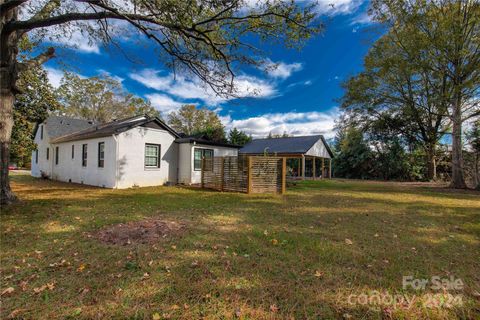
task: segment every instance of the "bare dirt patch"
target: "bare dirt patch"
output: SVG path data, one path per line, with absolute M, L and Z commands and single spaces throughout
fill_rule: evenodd
M 107 244 L 120 245 L 124 246 L 134 244 L 149 244 L 171 239 L 171 238 L 179 236 L 185 232 L 186 228 L 186 224 L 183 222 L 159 219 L 149 219 L 145 220 L 118 224 L 101 230 L 91 235 L 95 238 Z

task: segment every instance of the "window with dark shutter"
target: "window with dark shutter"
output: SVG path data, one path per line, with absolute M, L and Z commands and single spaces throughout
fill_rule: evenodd
M 103 142 L 99 142 L 98 145 L 98 167 L 104 168 L 104 151 L 105 143 Z
M 59 161 L 59 149 L 58 145 L 55 149 L 55 164 L 58 165 Z
M 71 150 L 71 158 L 74 159 L 74 145 L 72 145 Z
M 87 166 L 87 146 L 88 146 L 87 144 L 83 144 L 82 147 L 82 166 L 85 167 Z
M 42 124 L 41 126 L 40 124 L 40 138 L 43 139 L 43 129 L 44 129 Z
M 49 148 L 47 148 L 46 151 L 46 159 L 49 160 Z

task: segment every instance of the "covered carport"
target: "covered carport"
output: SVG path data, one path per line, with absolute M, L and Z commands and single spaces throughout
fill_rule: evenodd
M 270 155 L 287 158 L 287 164 L 288 170 L 287 174 L 290 179 L 314 179 L 331 178 L 332 174 L 332 163 L 333 153 L 322 135 L 316 135 L 312 136 L 285 137 L 277 138 L 255 139 L 239 150 L 239 154 L 246 155 Z

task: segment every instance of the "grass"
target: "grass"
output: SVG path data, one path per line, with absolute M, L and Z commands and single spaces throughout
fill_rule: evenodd
M 177 319 L 227 319 L 231 318 L 254 319 L 358 318 L 363 319 L 398 318 L 454 318 L 474 319 L 480 316 L 479 298 L 480 284 L 480 192 L 452 192 L 445 189 L 394 183 L 348 181 L 317 181 L 305 182 L 289 189 L 286 195 L 252 195 L 212 192 L 178 187 L 157 187 L 122 190 L 112 190 L 34 179 L 25 175 L 12 175 L 12 186 L 22 202 L 1 210 L 1 289 L 14 288 L 2 295 L 1 318 L 12 316 L 29 319 Z M 119 223 L 140 220 L 148 217 L 160 217 L 185 223 L 188 230 L 181 236 L 151 245 L 112 246 L 101 243 L 89 235 L 96 230 Z M 443 291 L 402 289 L 402 275 L 416 278 L 453 277 L 462 279 L 464 287 L 457 291 Z M 348 303 L 350 295 L 372 294 L 376 293 L 417 297 L 410 305 Z M 461 298 L 461 303 L 445 304 L 448 293 Z M 427 302 L 443 302 L 440 306 L 428 307 Z

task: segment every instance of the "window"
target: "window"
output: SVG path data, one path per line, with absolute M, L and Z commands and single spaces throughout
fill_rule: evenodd
M 40 124 L 40 138 L 43 139 L 43 129 L 44 129 L 42 124 L 41 126 Z
M 46 151 L 46 159 L 49 160 L 49 148 L 47 148 Z
M 144 160 L 145 167 L 152 168 L 159 168 L 160 166 L 160 145 L 152 144 L 145 144 L 145 162 Z
M 212 159 L 214 153 L 213 149 L 205 149 L 195 148 L 194 151 L 194 170 L 199 172 L 202 168 L 202 160 L 203 158 L 208 159 Z M 213 169 L 213 162 L 210 162 L 208 168 L 205 169 L 208 170 L 206 169 L 210 170 Z
M 72 145 L 71 150 L 71 158 L 74 159 L 74 145 Z
M 87 146 L 88 146 L 87 144 L 83 144 L 82 147 L 82 166 L 85 167 L 87 166 Z
M 104 151 L 105 143 L 103 142 L 99 142 L 98 145 L 98 167 L 104 168 Z
M 35 163 L 38 163 L 38 150 L 35 150 Z
M 59 149 L 58 145 L 55 149 L 55 164 L 58 165 L 59 161 Z

